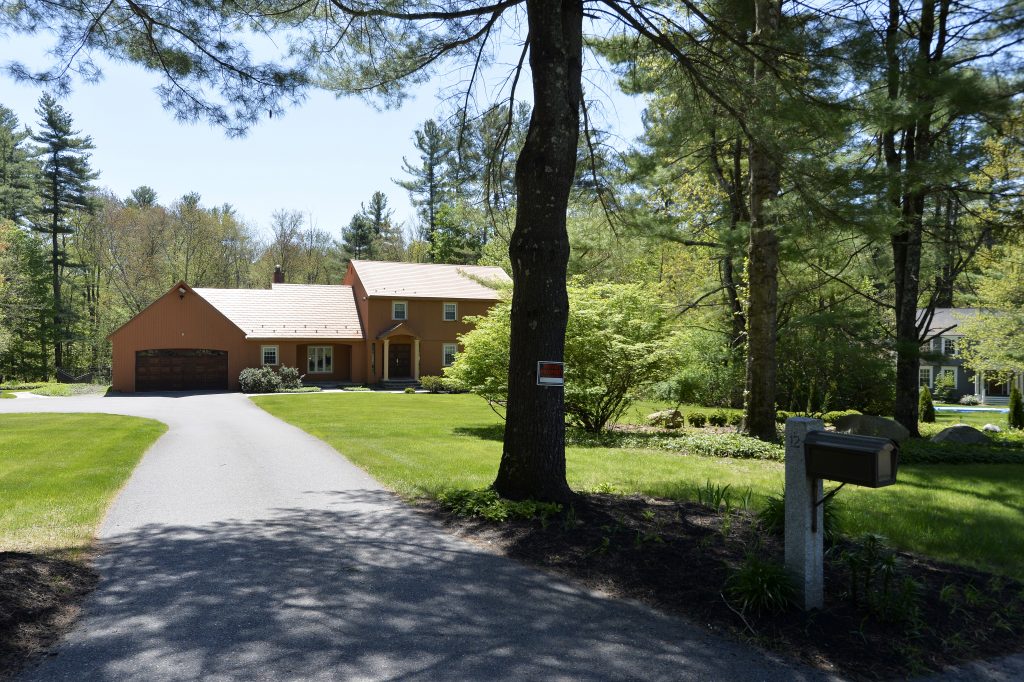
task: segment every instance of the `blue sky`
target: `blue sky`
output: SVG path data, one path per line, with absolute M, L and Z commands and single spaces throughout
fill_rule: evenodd
M 316 226 L 336 234 L 375 190 L 386 192 L 399 220 L 412 224 L 415 218 L 407 193 L 391 181 L 401 177 L 402 156 L 414 160 L 413 130 L 425 120 L 444 112 L 436 92 L 454 84 L 439 77 L 417 89 L 413 98 L 399 111 L 381 111 L 355 98 L 338 99 L 316 91 L 303 104 L 280 117 L 265 120 L 242 139 L 228 139 L 223 132 L 204 123 L 189 125 L 178 123 L 161 105 L 153 90 L 158 78 L 133 66 L 105 62 L 103 82 L 76 86 L 74 92 L 60 103 L 72 114 L 77 128 L 94 139 L 93 165 L 102 174 L 96 183 L 122 197 L 142 183 L 153 187 L 164 204 L 189 192 L 199 192 L 205 205 L 231 204 L 247 222 L 265 231 L 275 209 L 301 210 Z M 595 94 L 600 87 L 606 124 L 625 140 L 640 133 L 641 101 L 618 94 L 606 78 L 588 88 Z M 0 103 L 16 112 L 22 123 L 35 127 L 39 89 L 0 77 Z M 42 63 L 49 39 L 6 36 L 0 52 L 0 65 L 15 59 L 31 64 Z

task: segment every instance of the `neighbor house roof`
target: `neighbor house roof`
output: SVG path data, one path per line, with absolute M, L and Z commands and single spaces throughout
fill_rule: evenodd
M 292 338 L 359 339 L 364 338 L 351 286 L 341 285 L 316 285 L 274 284 L 271 289 L 230 289 L 196 288 L 192 290 L 207 301 L 245 333 L 247 339 Z
M 985 311 L 979 308 L 935 308 L 933 317 L 927 333 L 928 337 L 940 334 L 957 335 L 955 328 L 964 320 Z M 920 321 L 926 313 L 926 309 L 917 309 L 917 320 Z
M 483 283 L 511 284 L 511 279 L 502 268 L 493 266 L 430 264 L 352 260 L 351 265 L 369 297 L 391 297 L 478 300 L 497 300 L 498 296 L 496 289 Z

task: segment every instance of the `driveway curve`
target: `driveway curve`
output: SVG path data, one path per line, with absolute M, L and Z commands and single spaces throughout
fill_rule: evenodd
M 145 455 L 100 526 L 99 588 L 86 601 L 82 617 L 56 654 L 23 675 L 24 680 L 798 680 L 835 679 L 822 672 L 796 666 L 642 606 L 596 595 L 457 539 L 412 510 L 326 444 L 260 410 L 241 394 L 203 393 L 1 401 L 0 412 L 100 412 L 155 418 L 170 428 Z

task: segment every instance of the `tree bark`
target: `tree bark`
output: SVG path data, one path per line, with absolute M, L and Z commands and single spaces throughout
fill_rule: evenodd
M 582 1 L 527 0 L 534 105 L 526 140 L 517 160 L 515 178 L 518 199 L 516 221 L 509 248 L 514 284 L 512 301 L 508 400 L 503 452 L 494 488 L 500 495 L 514 499 L 532 499 L 567 502 L 573 495 L 566 481 L 564 442 L 565 438 L 563 389 L 536 385 L 537 361 L 562 361 L 568 312 L 566 278 L 569 249 L 566 221 L 569 195 L 575 175 L 582 95 Z
M 776 436 L 776 356 L 779 240 L 771 220 L 767 215 L 768 204 L 779 194 L 780 180 L 776 154 L 766 143 L 768 125 L 753 126 L 759 139 L 751 139 L 748 159 L 750 190 L 750 228 L 747 271 L 748 291 L 747 320 L 747 356 L 745 389 L 744 432 L 763 440 L 774 440 Z M 761 59 L 770 60 L 770 47 L 778 27 L 780 8 L 777 0 L 755 0 L 756 28 L 751 40 L 752 46 L 769 46 L 768 50 L 758 49 Z M 770 92 L 765 85 L 774 76 L 764 73 L 764 65 L 757 59 L 754 68 L 754 84 L 759 93 Z

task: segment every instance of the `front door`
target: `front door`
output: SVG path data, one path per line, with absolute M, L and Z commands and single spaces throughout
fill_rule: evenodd
M 389 344 L 389 378 L 411 378 L 411 344 Z

